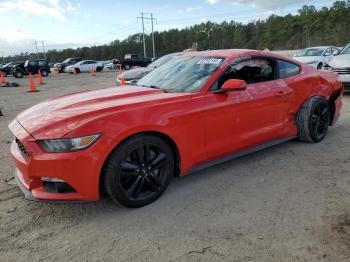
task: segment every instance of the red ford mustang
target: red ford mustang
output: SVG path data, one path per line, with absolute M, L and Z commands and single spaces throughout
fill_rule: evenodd
M 21 113 L 9 126 L 15 137 L 11 147 L 11 153 L 17 167 L 16 178 L 27 199 L 50 201 L 69 201 L 98 200 L 100 191 L 104 190 L 113 200 L 130 207 L 139 207 L 155 201 L 165 191 L 173 175 L 184 175 L 199 169 L 295 138 L 308 142 L 319 142 L 326 136 L 328 129 L 339 117 L 343 87 L 336 73 L 318 71 L 291 59 L 270 53 L 248 50 L 221 50 L 189 53 L 175 58 L 142 78 L 135 87 L 114 88 L 82 92 L 44 101 Z

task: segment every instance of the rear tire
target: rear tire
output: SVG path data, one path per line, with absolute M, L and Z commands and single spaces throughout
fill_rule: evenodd
M 298 133 L 297 138 L 301 141 L 312 143 L 316 143 L 322 141 L 326 135 L 331 121 L 330 110 L 329 106 L 327 102 L 324 98 L 319 96 L 315 96 L 306 101 L 301 108 L 297 114 L 296 121 L 298 129 Z
M 75 68 L 75 71 L 76 73 L 80 73 L 80 69 L 79 68 Z
M 323 65 L 323 63 L 319 63 L 317 66 L 318 71 L 319 70 L 322 69 Z
M 105 191 L 111 199 L 125 206 L 134 208 L 144 206 L 153 202 L 161 196 L 168 186 L 174 173 L 174 157 L 171 149 L 167 143 L 159 137 L 152 135 L 136 135 L 122 143 L 115 149 L 109 157 L 104 167 L 102 180 Z
M 102 71 L 102 67 L 97 67 L 96 70 L 96 72 L 101 72 Z

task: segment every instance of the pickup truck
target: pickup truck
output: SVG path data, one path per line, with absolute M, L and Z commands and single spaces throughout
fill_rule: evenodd
M 123 59 L 120 60 L 120 64 L 122 68 L 127 70 L 134 66 L 146 67 L 148 65 L 152 62 L 152 58 L 149 58 L 145 57 L 141 54 L 126 54 Z

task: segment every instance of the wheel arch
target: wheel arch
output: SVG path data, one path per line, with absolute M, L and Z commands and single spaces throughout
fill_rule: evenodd
M 100 171 L 99 180 L 99 189 L 100 193 L 104 191 L 102 183 L 104 169 L 107 162 L 113 151 L 126 141 L 134 137 L 142 135 L 151 135 L 159 137 L 165 141 L 170 147 L 172 152 L 175 159 L 175 169 L 174 176 L 180 176 L 181 158 L 180 151 L 177 144 L 176 143 L 173 138 L 172 138 L 168 135 L 162 132 L 158 131 L 142 131 L 127 136 L 117 143 L 113 148 L 108 154 L 103 163 L 102 167 Z
M 340 97 L 342 93 L 342 89 L 341 89 L 337 91 L 332 94 L 328 100 L 328 102 L 327 100 L 330 109 L 331 117 L 331 126 L 333 125 L 334 121 L 335 114 L 336 110 L 336 100 Z

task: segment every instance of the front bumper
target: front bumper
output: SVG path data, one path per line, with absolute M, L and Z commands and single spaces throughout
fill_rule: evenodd
M 11 155 L 16 167 L 16 178 L 21 189 L 24 193 L 26 199 L 33 200 L 61 202 L 66 202 L 95 201 L 99 199 L 99 177 L 100 169 L 98 164 L 93 160 L 92 153 L 82 151 L 71 153 L 48 153 L 44 151 L 33 137 L 15 120 L 8 126 L 17 139 L 12 142 L 11 147 Z M 46 179 L 57 179 L 62 180 L 70 187 L 75 190 L 68 192 L 62 192 L 49 190 L 44 181 Z

